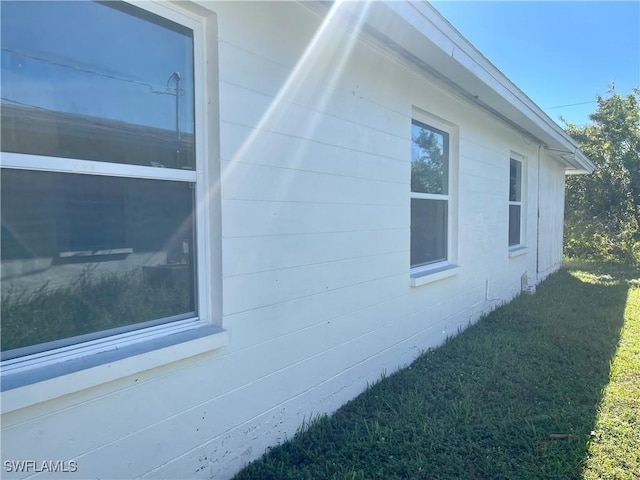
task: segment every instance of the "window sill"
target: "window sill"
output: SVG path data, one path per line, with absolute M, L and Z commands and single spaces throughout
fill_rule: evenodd
M 411 287 L 417 287 L 457 275 L 460 270 L 460 266 L 451 264 L 446 264 L 446 265 L 411 273 L 410 277 L 411 283 Z
M 200 327 L 113 350 L 54 364 L 15 373 L 2 374 L 1 410 L 2 414 L 83 390 L 206 352 L 228 345 L 228 333 L 220 327 L 207 325 Z
M 528 252 L 528 248 L 525 246 L 515 246 L 509 248 L 509 257 L 511 258 L 520 256 L 525 254 Z

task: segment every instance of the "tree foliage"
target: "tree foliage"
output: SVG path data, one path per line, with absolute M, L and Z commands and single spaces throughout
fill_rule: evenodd
M 626 262 L 640 263 L 640 89 L 635 89 L 625 97 L 612 91 L 608 97 L 597 97 L 598 110 L 590 116 L 592 123 L 584 126 L 567 125 L 566 130 L 579 143 L 581 151 L 596 165 L 593 175 L 570 176 L 567 180 L 566 190 L 565 251 L 568 256 L 581 257 L 598 257 Z
M 413 192 L 417 192 L 439 194 L 447 194 L 447 179 L 446 164 L 444 152 L 444 140 L 443 136 L 425 128 L 414 128 L 414 132 L 412 135 L 412 160 L 411 187 Z

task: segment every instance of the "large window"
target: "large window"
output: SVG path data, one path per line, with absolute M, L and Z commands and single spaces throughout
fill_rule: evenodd
M 510 159 L 509 194 L 509 219 L 508 242 L 510 247 L 521 245 L 522 217 L 522 162 L 514 159 Z
M 196 100 L 193 27 L 123 2 L 17 2 L 2 3 L 1 140 L 2 152 L 1 203 L 2 227 L 1 268 L 2 359 L 9 359 L 175 322 L 198 319 L 203 275 L 197 269 L 201 212 L 196 212 L 202 188 L 196 137 Z
M 449 170 L 450 164 L 449 133 L 413 119 L 411 137 L 411 236 L 410 263 L 412 269 L 436 264 L 447 261 L 448 256 L 449 208 Z

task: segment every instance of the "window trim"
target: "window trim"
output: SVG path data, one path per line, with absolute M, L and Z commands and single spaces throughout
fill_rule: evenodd
M 432 263 L 410 267 L 410 283 L 412 288 L 455 275 L 459 272 L 458 257 L 458 208 L 457 204 L 458 196 L 459 128 L 455 125 L 450 123 L 445 120 L 414 107 L 411 118 L 411 125 L 415 121 L 427 127 L 446 134 L 448 138 L 447 175 L 448 173 L 447 194 L 436 194 L 416 192 L 410 191 L 409 199 L 424 199 L 441 200 L 447 202 L 447 225 L 446 258 Z M 409 256 L 411 251 L 411 245 L 409 245 Z
M 139 380 L 133 376 L 151 369 L 214 350 L 228 345 L 229 341 L 227 332 L 221 328 L 210 325 L 198 327 L 170 335 L 164 335 L 93 355 L 62 362 L 57 362 L 38 368 L 32 368 L 3 377 L 0 407 L 0 414 L 6 413 L 77 392 L 109 382 L 119 380 L 133 384 Z
M 212 306 L 221 300 L 219 280 L 211 268 L 214 263 L 217 268 L 221 263 L 212 259 L 212 250 L 221 244 L 213 235 L 219 232 L 219 212 L 212 208 L 211 189 L 218 181 L 210 177 L 212 173 L 220 173 L 208 161 L 209 141 L 215 142 L 217 137 L 208 135 L 207 123 L 216 119 L 206 108 L 210 99 L 217 108 L 217 87 L 207 84 L 206 75 L 218 72 L 210 66 L 208 60 L 207 42 L 215 32 L 208 32 L 212 27 L 215 31 L 215 15 L 211 12 L 212 25 L 207 17 L 194 14 L 181 8 L 153 3 L 128 2 L 140 8 L 189 28 L 193 33 L 195 152 L 195 171 L 53 157 L 7 152 L 2 152 L 0 165 L 5 168 L 175 181 L 195 184 L 196 231 L 194 236 L 197 266 L 197 295 L 198 315 L 185 319 L 112 334 L 77 344 L 6 360 L 0 363 L 3 404 L 8 393 L 21 399 L 14 409 L 45 400 L 40 394 L 35 402 L 26 392 L 23 399 L 21 393 L 27 386 L 49 379 L 58 380 L 71 373 L 102 366 L 108 368 L 115 361 L 122 361 L 128 364 L 125 370 L 134 372 L 149 369 L 141 355 L 167 359 L 156 363 L 160 365 L 226 345 L 228 341 L 227 333 L 221 328 L 221 306 L 215 312 Z M 97 378 L 53 396 L 51 398 L 119 378 L 108 374 L 104 379 Z M 166 350 L 178 350 L 166 355 Z M 3 405 L 2 412 L 8 411 Z
M 127 178 L 158 180 L 166 180 L 197 183 L 198 179 L 197 170 L 183 170 L 126 164 L 121 164 L 87 160 L 8 152 L 2 152 L 2 168 L 8 168 L 60 173 L 87 174 L 101 176 L 113 176 Z M 198 140 L 196 137 L 196 156 Z
M 56 348 L 5 360 L 2 363 L 2 374 L 12 374 L 26 371 L 32 368 L 44 367 L 66 361 L 73 360 L 97 353 L 113 350 L 138 343 L 143 339 L 148 340 L 158 338 L 170 334 L 189 330 L 198 327 L 199 320 L 192 318 L 172 322 L 111 335 L 92 339 L 77 344 L 67 345 Z M 31 347 L 22 347 L 26 349 Z
M 526 173 L 526 157 L 515 152 L 511 151 L 509 157 L 509 182 L 510 182 L 510 170 L 512 161 L 520 163 L 520 201 L 514 201 L 510 200 L 510 183 L 509 183 L 508 202 L 508 207 L 516 205 L 520 207 L 520 219 L 519 240 L 517 244 L 509 245 L 508 233 L 510 230 L 510 220 L 508 220 L 507 231 L 507 240 L 509 255 L 511 258 L 519 256 L 527 252 L 526 240 L 526 200 L 527 196 L 526 183 L 527 174 Z M 508 219 L 509 215 L 507 211 Z

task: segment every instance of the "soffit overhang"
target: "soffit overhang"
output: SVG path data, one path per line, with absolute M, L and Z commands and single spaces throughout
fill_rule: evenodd
M 474 104 L 543 147 L 548 154 L 564 166 L 566 173 L 591 173 L 595 167 L 579 149 L 577 143 L 514 84 L 487 59 L 427 2 L 395 1 L 388 2 L 376 1 L 344 1 L 339 4 L 341 18 L 355 22 L 364 14 L 366 19 L 361 28 L 364 36 L 408 62 L 433 81 L 460 97 Z M 333 2 L 314 2 L 306 6 L 326 11 L 337 4 Z

